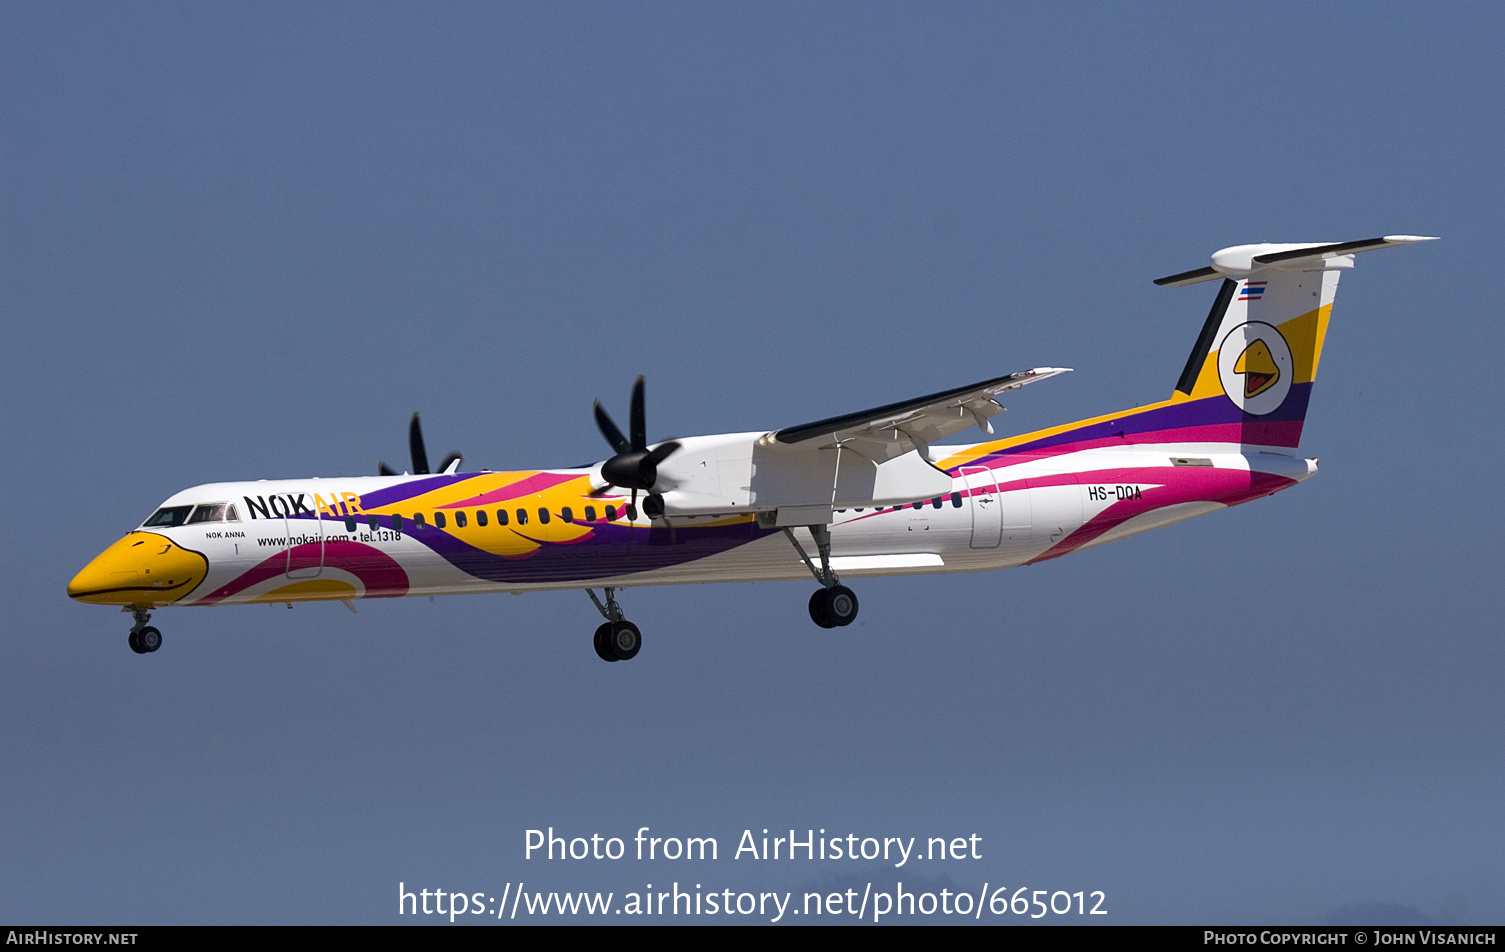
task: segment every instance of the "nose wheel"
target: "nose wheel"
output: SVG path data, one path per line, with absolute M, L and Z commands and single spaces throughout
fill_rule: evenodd
M 587 593 L 607 621 L 596 629 L 593 639 L 593 645 L 597 654 L 602 660 L 610 662 L 631 660 L 641 649 L 641 632 L 635 625 L 624 618 L 614 596 L 615 588 L 605 588 L 606 599 L 604 603 L 597 597 L 593 590 L 587 589 Z
M 132 651 L 138 654 L 144 654 L 154 652 L 161 647 L 162 637 L 158 629 L 146 624 L 150 619 L 150 613 L 139 610 L 134 611 L 135 623 L 129 633 L 128 643 Z

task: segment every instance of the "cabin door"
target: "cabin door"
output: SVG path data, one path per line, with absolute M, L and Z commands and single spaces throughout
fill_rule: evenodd
M 967 486 L 972 520 L 971 548 L 997 548 L 1002 538 L 1002 513 L 993 470 L 985 467 L 971 467 L 960 470 Z

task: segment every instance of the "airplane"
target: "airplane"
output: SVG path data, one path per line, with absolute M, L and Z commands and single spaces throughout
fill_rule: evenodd
M 356 599 L 467 593 L 583 589 L 605 621 L 594 631 L 594 651 L 605 661 L 628 661 L 641 650 L 641 631 L 624 615 L 616 593 L 635 586 L 814 578 L 809 615 L 823 629 L 849 625 L 858 615 L 858 598 L 844 580 L 874 576 L 966 572 L 1034 564 L 1277 493 L 1314 475 L 1318 462 L 1296 455 L 1339 278 L 1359 253 L 1436 239 L 1401 235 L 1338 243 L 1248 244 L 1218 250 L 1208 266 L 1158 279 L 1168 288 L 1220 280 L 1219 290 L 1175 388 L 1164 401 L 1019 435 L 999 436 L 992 426 L 1002 395 L 1069 371 L 1043 366 L 888 405 L 780 429 L 647 442 L 643 377 L 633 387 L 626 435 L 597 401 L 593 414 L 614 455 L 590 466 L 543 470 L 459 472 L 463 457 L 453 453 L 430 474 L 417 413 L 410 422 L 411 473 L 397 474 L 383 462 L 377 476 L 226 482 L 198 486 L 170 496 L 141 524 L 88 563 L 67 585 L 70 598 L 132 613 L 128 644 L 139 655 L 159 650 L 162 634 L 147 622 L 160 607 L 337 600 L 354 612 Z M 974 426 L 986 440 L 959 446 L 938 443 Z

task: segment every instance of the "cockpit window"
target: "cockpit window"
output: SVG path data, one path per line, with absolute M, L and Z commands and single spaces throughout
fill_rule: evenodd
M 158 527 L 174 527 L 182 525 L 187 521 L 192 506 L 162 507 L 143 523 L 143 528 Z
M 234 505 L 229 503 L 199 504 L 187 520 L 187 524 L 193 524 L 213 522 L 238 521 Z

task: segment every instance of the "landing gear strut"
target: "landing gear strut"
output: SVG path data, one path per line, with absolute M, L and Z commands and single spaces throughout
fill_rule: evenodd
M 606 621 L 596 629 L 593 640 L 594 647 L 600 659 L 610 662 L 629 660 L 636 656 L 641 647 L 641 634 L 638 628 L 624 618 L 616 601 L 614 588 L 604 588 L 606 600 L 604 604 L 591 589 L 585 590 Z
M 821 564 L 818 570 L 790 528 L 783 528 L 784 533 L 814 577 L 823 587 L 812 594 L 809 604 L 809 610 L 812 620 L 822 628 L 843 627 L 854 621 L 858 613 L 858 601 L 854 592 L 840 583 L 835 573 L 830 566 L 830 533 L 827 525 L 807 526 L 818 547 Z
M 150 619 L 150 613 L 140 608 L 131 609 L 135 622 L 129 633 L 128 644 L 135 653 L 142 654 L 153 652 L 160 648 L 162 641 L 161 632 L 156 628 L 146 624 Z

